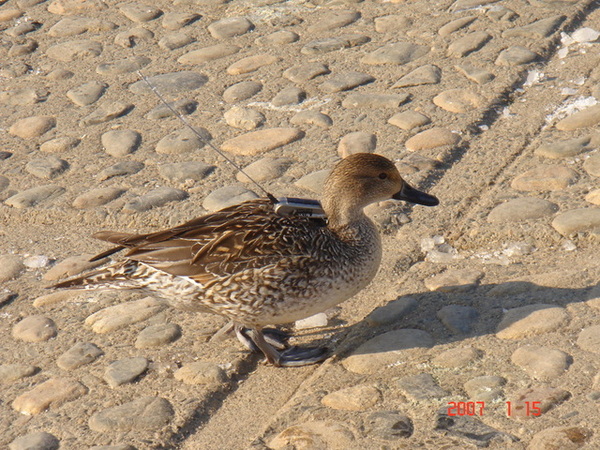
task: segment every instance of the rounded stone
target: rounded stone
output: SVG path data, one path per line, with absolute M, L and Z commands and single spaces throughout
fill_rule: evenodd
M 426 46 L 405 42 L 399 42 L 397 43 L 387 44 L 379 48 L 361 59 L 362 63 L 370 65 L 380 65 L 384 64 L 401 65 L 406 64 L 427 54 L 430 50 L 430 48 Z
M 406 149 L 410 151 L 416 151 L 430 149 L 445 146 L 454 146 L 460 142 L 460 136 L 445 128 L 439 127 L 435 127 L 419 133 L 407 140 L 405 144 Z
M 243 17 L 229 17 L 217 21 L 210 24 L 207 28 L 211 35 L 216 39 L 227 39 L 245 34 L 254 28 L 254 23 Z
M 425 279 L 424 284 L 430 291 L 451 292 L 465 292 L 474 288 L 479 284 L 479 280 L 485 275 L 481 271 L 470 269 L 449 269 L 445 272 Z
M 173 155 L 186 154 L 202 148 L 206 142 L 210 141 L 212 137 L 205 129 L 196 127 L 195 129 L 200 135 L 199 137 L 195 132 L 188 128 L 186 128 L 172 132 L 161 139 L 156 145 L 155 149 L 157 153 Z
M 379 373 L 385 369 L 405 359 L 405 353 L 418 349 L 429 348 L 434 345 L 434 340 L 427 332 L 416 329 L 401 329 L 392 331 L 376 336 L 358 347 L 355 351 L 342 362 L 343 366 L 349 371 L 362 374 L 368 374 Z
M 134 152 L 139 146 L 141 142 L 141 134 L 132 130 L 112 130 L 102 134 L 101 141 L 105 151 L 110 155 L 114 157 L 123 157 Z
M 393 115 L 388 121 L 389 124 L 396 126 L 404 130 L 409 131 L 415 128 L 429 124 L 432 120 L 427 116 L 418 112 L 410 110 Z
M 306 111 L 301 111 L 296 114 L 290 119 L 290 123 L 294 125 L 315 125 L 325 129 L 331 127 L 333 124 L 333 120 L 327 115 L 317 111 L 304 110 Z
M 525 197 L 510 200 L 495 207 L 489 214 L 487 218 L 488 222 L 495 223 L 517 222 L 526 220 L 537 219 L 552 214 L 558 210 L 558 206 L 550 201 L 533 197 Z
M 46 55 L 51 58 L 63 62 L 71 62 L 77 60 L 94 58 L 100 55 L 103 51 L 103 47 L 101 43 L 93 40 L 72 40 L 50 46 L 46 51 Z
M 466 334 L 471 332 L 475 322 L 479 316 L 478 312 L 475 308 L 459 305 L 447 305 L 439 310 L 436 315 L 445 326 L 449 330 L 454 333 L 459 333 Z
M 435 357 L 432 361 L 433 364 L 439 367 L 450 368 L 455 368 L 464 367 L 483 357 L 483 353 L 481 350 L 468 346 L 466 347 L 460 347 L 451 349 L 441 353 Z
M 360 385 L 342 389 L 328 394 L 321 399 L 322 404 L 333 409 L 351 411 L 363 411 L 372 407 L 380 401 L 382 397 L 381 393 L 375 386 L 369 385 Z
M 356 448 L 354 433 L 349 429 L 347 425 L 337 422 L 329 421 L 310 421 L 291 426 L 281 432 L 268 442 L 268 448 L 276 450 L 284 450 L 292 448 L 344 450 L 345 449 Z
M 81 141 L 80 139 L 68 136 L 63 136 L 65 137 L 60 137 L 49 140 L 40 145 L 40 150 L 44 152 L 51 153 L 62 153 L 74 149 Z
M 178 324 L 167 323 L 163 324 L 159 324 L 150 326 L 141 331 L 135 341 L 135 347 L 140 349 L 158 347 L 173 342 L 181 337 L 181 329 Z
M 277 158 L 265 157 L 258 160 L 244 168 L 244 172 L 254 180 L 258 182 L 266 181 L 276 179 L 283 175 L 289 167 L 293 164 L 294 160 L 287 158 Z M 240 172 L 236 176 L 238 181 L 246 183 L 251 182 L 245 174 Z
M 180 163 L 175 163 L 163 164 L 158 167 L 158 171 L 162 177 L 169 181 L 182 183 L 188 180 L 199 181 L 204 179 L 214 172 L 216 167 L 212 165 L 206 164 L 200 161 L 188 161 Z
M 565 212 L 560 214 L 551 222 L 554 229 L 564 236 L 568 236 L 578 232 L 596 231 L 600 229 L 600 208 L 581 208 Z
M 153 94 L 154 91 L 149 87 L 148 82 L 155 89 L 159 91 L 162 95 L 175 95 L 196 90 L 203 86 L 209 80 L 206 76 L 194 71 L 180 71 L 157 75 L 149 77 L 145 80 L 141 80 L 134 83 L 129 87 L 130 91 L 136 94 Z
M 470 399 L 478 401 L 483 401 L 490 402 L 502 396 L 502 388 L 506 383 L 506 379 L 499 376 L 488 375 L 486 376 L 481 376 L 473 378 L 464 383 L 464 387 Z
M 586 194 L 585 199 L 587 202 L 600 206 L 600 189 L 595 189 Z
M 10 364 L 2 364 L 0 367 L 0 383 L 5 384 L 9 384 L 22 379 L 33 375 L 39 371 L 39 369 L 32 365 Z
M 255 155 L 263 153 L 291 143 L 304 137 L 304 133 L 300 130 L 295 128 L 270 128 L 257 131 L 253 131 L 225 141 L 221 144 L 222 150 L 238 155 Z
M 69 371 L 75 370 L 77 368 L 90 363 L 94 361 L 102 355 L 103 355 L 103 351 L 93 343 L 83 342 L 79 342 L 64 353 L 57 359 L 57 364 L 61 369 Z
M 577 339 L 577 345 L 584 350 L 595 353 L 600 354 L 600 325 L 594 325 L 589 327 L 584 328 L 580 333 Z
M 588 135 L 584 137 L 562 141 L 545 143 L 539 146 L 534 152 L 536 155 L 552 159 L 556 159 L 576 156 L 585 150 L 591 139 Z
M 240 101 L 245 100 L 255 95 L 262 89 L 263 85 L 258 82 L 249 80 L 240 82 L 229 87 L 223 92 L 223 99 L 228 103 L 235 103 Z
M 519 348 L 512 354 L 511 361 L 524 370 L 533 378 L 548 381 L 554 380 L 563 374 L 568 368 L 570 364 L 571 358 L 568 354 L 557 349 L 534 345 L 529 345 Z
M 25 270 L 25 266 L 21 258 L 17 256 L 9 255 L 0 256 L 0 282 L 5 282 L 16 278 Z
M 561 449 L 562 450 L 576 450 L 582 448 L 587 448 L 589 439 L 595 434 L 593 430 L 579 426 L 571 426 L 551 427 L 538 432 L 534 435 L 529 443 L 528 448 L 532 449 L 547 450 Z
M 294 183 L 297 187 L 319 194 L 322 192 L 323 186 L 327 178 L 331 172 L 330 168 L 312 172 L 304 176 L 299 179 Z
M 124 384 L 133 382 L 147 370 L 149 362 L 145 357 L 134 357 L 132 358 L 127 358 L 112 362 L 107 368 L 104 374 L 104 379 L 111 388 L 114 388 Z
M 56 126 L 56 118 L 49 116 L 32 116 L 17 121 L 10 126 L 9 133 L 24 139 L 28 139 L 38 137 L 49 131 Z
M 148 431 L 161 429 L 166 426 L 173 420 L 175 413 L 173 408 L 170 402 L 163 398 L 157 397 L 143 397 L 118 406 L 112 407 L 96 413 L 91 416 L 88 423 L 90 428 L 95 431 L 103 433 L 110 433 L 128 431 Z
M 36 177 L 44 179 L 52 179 L 63 173 L 69 166 L 67 162 L 53 155 L 46 156 L 48 157 L 34 159 L 25 165 L 25 170 Z
M 232 127 L 249 131 L 253 130 L 264 123 L 265 117 L 263 114 L 253 109 L 235 106 L 223 114 L 228 125 Z
M 103 188 L 98 188 L 87 191 L 75 198 L 72 204 L 73 208 L 82 209 L 92 208 L 104 205 L 120 197 L 125 191 L 125 189 L 113 187 L 107 187 Z
M 275 56 L 268 54 L 256 54 L 244 58 L 234 63 L 227 68 L 226 72 L 231 75 L 237 75 L 246 74 L 257 70 L 265 66 L 271 65 L 279 60 L 279 58 Z
M 240 51 L 240 47 L 226 43 L 221 43 L 214 45 L 194 50 L 193 50 L 179 57 L 178 61 L 182 64 L 190 65 L 205 64 L 205 63 L 232 55 Z
M 501 52 L 497 58 L 495 62 L 496 65 L 507 66 L 517 66 L 527 64 L 536 60 L 538 58 L 538 54 L 524 47 L 520 46 L 514 46 L 506 49 Z
M 374 134 L 365 132 L 357 131 L 358 132 L 353 132 L 346 135 L 340 140 L 338 147 L 338 154 L 343 158 L 356 153 L 373 153 L 376 147 L 377 139 Z
M 586 159 L 583 165 L 584 170 L 589 174 L 596 177 L 600 177 L 600 154 L 596 154 Z
M 78 106 L 87 106 L 96 102 L 104 93 L 108 87 L 108 84 L 97 81 L 91 81 L 71 89 L 65 94 L 72 102 Z
M 520 339 L 554 331 L 565 325 L 568 321 L 568 315 L 565 308 L 553 305 L 541 304 L 532 304 L 507 310 L 504 315 L 500 323 L 497 327 L 496 336 L 501 339 Z
M 58 450 L 60 446 L 60 440 L 50 433 L 39 431 L 41 432 L 33 432 L 17 438 L 8 445 L 9 450 Z
M 57 335 L 57 327 L 53 320 L 42 315 L 32 315 L 23 319 L 14 326 L 12 330 L 12 335 L 15 339 L 27 342 L 41 342 L 49 340 Z
M 561 190 L 574 183 L 578 177 L 577 173 L 573 170 L 563 166 L 540 165 L 516 177 L 511 183 L 511 188 L 521 191 L 552 191 Z
M 567 131 L 596 126 L 600 121 L 600 104 L 589 107 L 583 110 L 574 113 L 556 123 L 555 127 L 559 130 Z
M 24 208 L 33 207 L 45 201 L 53 199 L 65 192 L 65 189 L 59 186 L 53 185 L 45 185 L 32 188 L 21 192 L 9 198 L 5 201 L 5 204 L 18 209 Z
M 77 381 L 61 377 L 62 378 L 52 378 L 37 385 L 32 389 L 22 394 L 13 401 L 12 406 L 16 411 L 26 415 L 37 415 L 47 410 L 60 407 L 63 404 L 75 400 L 88 393 L 89 389 Z
M 483 97 L 475 92 L 463 89 L 450 89 L 439 94 L 433 98 L 433 103 L 443 109 L 450 112 L 457 113 L 464 113 L 482 107 L 485 101 Z
M 185 364 L 178 370 L 174 374 L 175 379 L 179 380 L 187 384 L 195 385 L 208 384 L 217 384 L 226 381 L 226 374 L 216 363 L 198 361 L 196 362 Z
M 254 192 L 245 188 L 246 187 L 233 185 L 234 186 L 227 186 L 218 189 L 210 193 L 203 201 L 202 206 L 207 210 L 211 212 L 220 210 L 226 207 L 235 205 L 244 201 L 258 198 L 258 195 Z

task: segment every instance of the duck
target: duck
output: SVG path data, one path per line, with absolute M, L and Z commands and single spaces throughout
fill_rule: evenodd
M 438 198 L 409 186 L 390 159 L 373 153 L 355 153 L 339 161 L 332 169 L 323 186 L 321 204 L 326 219 L 278 214 L 273 197 L 254 199 L 204 215 L 172 228 L 147 234 L 136 234 L 107 231 L 96 233 L 93 237 L 117 245 L 91 259 L 97 260 L 125 251 L 120 259 L 106 263 L 92 271 L 51 286 L 56 289 L 125 289 L 138 290 L 166 299 L 171 306 L 188 311 L 217 314 L 230 320 L 223 332 L 234 330 L 239 340 L 252 351 L 263 353 L 267 363 L 280 367 L 301 366 L 320 362 L 328 358 L 328 348 L 288 346 L 286 334 L 271 327 L 290 323 L 324 311 L 349 299 L 368 285 L 377 273 L 382 258 L 382 244 L 377 227 L 363 210 L 370 204 L 392 199 L 428 206 L 438 205 Z

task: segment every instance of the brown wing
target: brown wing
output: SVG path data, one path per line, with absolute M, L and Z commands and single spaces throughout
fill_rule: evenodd
M 263 267 L 274 264 L 286 256 L 307 256 L 313 240 L 324 231 L 321 225 L 309 219 L 298 217 L 284 217 L 275 213 L 271 201 L 262 199 L 249 201 L 193 220 L 176 227 L 155 233 L 143 235 L 128 235 L 120 233 L 104 232 L 96 236 L 120 246 L 105 253 L 114 252 L 127 248 L 126 258 L 142 262 L 177 276 L 188 276 L 204 284 L 221 277 L 247 269 Z

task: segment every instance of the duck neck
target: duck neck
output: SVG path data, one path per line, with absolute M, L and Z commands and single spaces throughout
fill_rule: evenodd
M 367 224 L 372 224 L 369 218 L 364 214 L 363 207 L 350 204 L 340 197 L 330 197 L 323 202 L 323 207 L 328 219 L 328 227 L 333 231 L 339 232 L 340 231 L 358 228 Z

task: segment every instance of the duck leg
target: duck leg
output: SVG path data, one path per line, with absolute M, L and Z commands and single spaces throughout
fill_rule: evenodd
M 261 331 L 266 342 L 278 350 L 284 350 L 288 347 L 287 342 L 289 339 L 289 334 L 281 330 L 274 328 L 265 328 Z M 263 353 L 260 349 L 248 335 L 249 329 L 239 324 L 232 324 L 232 327 L 239 341 L 251 351 L 255 353 Z
M 321 362 L 328 357 L 328 348 L 311 347 L 303 348 L 295 346 L 291 347 L 279 352 L 266 340 L 261 329 L 251 328 L 236 327 L 236 332 L 244 344 L 252 348 L 258 348 L 265 356 L 268 362 L 276 366 L 283 367 L 291 367 L 308 365 Z M 252 345 L 248 345 L 247 341 L 251 341 Z

